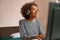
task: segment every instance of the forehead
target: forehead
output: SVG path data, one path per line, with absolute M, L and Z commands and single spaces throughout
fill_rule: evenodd
M 33 5 L 32 4 L 31 9 L 37 9 L 37 6 Z

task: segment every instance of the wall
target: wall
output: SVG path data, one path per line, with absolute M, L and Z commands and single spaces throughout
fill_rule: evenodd
M 35 0 L 0 0 L 0 27 L 6 27 L 11 26 L 9 27 L 14 26 L 18 26 L 19 24 L 19 20 L 24 18 L 21 16 L 20 9 L 23 5 L 24 3 L 33 1 Z
M 35 0 L 0 0 L 0 27 L 5 27 L 18 26 L 20 24 L 18 24 L 20 19 L 24 19 L 23 18 L 20 13 L 20 9 L 21 7 L 24 3 L 33 1 Z M 55 0 L 36 0 L 34 1 L 38 4 L 39 10 L 39 18 L 37 19 L 39 19 L 44 30 L 46 31 L 47 24 L 48 12 L 48 8 L 49 2 L 55 2 Z
M 41 23 L 41 25 L 45 32 L 46 32 L 47 26 L 48 17 L 48 13 L 49 9 L 48 11 L 49 7 L 49 2 L 55 2 L 57 0 L 35 0 L 36 4 L 37 3 L 39 10 L 38 14 L 40 14 L 38 16 L 40 17 L 38 17 Z

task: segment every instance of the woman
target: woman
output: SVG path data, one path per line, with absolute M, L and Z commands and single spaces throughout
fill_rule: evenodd
M 37 4 L 36 4 L 33 2 L 29 3 L 27 3 L 24 5 L 23 6 L 21 9 L 22 16 L 26 19 L 24 19 L 20 20 L 19 23 L 20 33 L 22 40 L 26 40 L 39 39 L 37 40 L 42 39 L 44 38 L 43 32 L 44 33 L 42 30 L 42 29 L 38 20 L 37 19 L 37 10 L 38 12 Z

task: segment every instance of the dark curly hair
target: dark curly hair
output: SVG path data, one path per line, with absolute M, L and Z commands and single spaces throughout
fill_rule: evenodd
M 21 9 L 21 13 L 24 18 L 29 19 L 30 13 L 28 11 L 28 9 L 29 11 L 32 5 L 33 5 L 37 7 L 37 3 L 36 5 L 35 2 L 29 2 L 31 3 L 27 3 L 23 5 Z M 29 13 L 29 15 L 26 14 Z

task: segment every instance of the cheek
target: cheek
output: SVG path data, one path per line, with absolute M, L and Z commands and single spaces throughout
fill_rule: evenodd
M 32 11 L 32 13 L 35 13 L 35 11 Z
M 29 12 L 34 13 L 35 13 L 35 10 L 32 10 Z
M 37 12 L 34 10 L 31 11 L 31 16 L 37 16 Z

